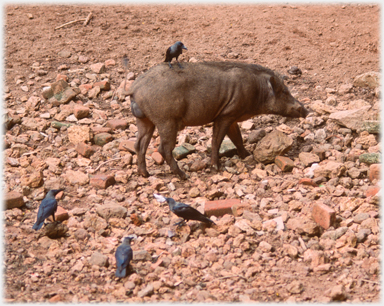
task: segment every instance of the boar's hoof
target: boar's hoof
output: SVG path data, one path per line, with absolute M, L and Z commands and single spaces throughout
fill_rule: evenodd
M 180 170 L 177 174 L 178 174 L 181 180 L 186 180 L 188 177 L 186 173 Z
M 145 170 L 139 168 L 138 170 L 138 174 L 142 175 L 144 177 L 149 177 L 150 176 L 147 170 L 143 169 Z
M 247 156 L 252 155 L 246 150 L 242 151 L 238 150 L 238 154 L 241 159 L 245 159 Z
M 215 164 L 211 164 L 211 168 L 216 172 L 219 172 L 220 166 L 220 165 Z

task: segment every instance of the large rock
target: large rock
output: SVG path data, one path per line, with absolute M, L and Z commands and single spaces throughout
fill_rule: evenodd
M 266 135 L 266 131 L 263 129 L 258 129 L 256 130 L 252 130 L 249 135 L 248 138 L 248 142 L 251 144 L 256 143 Z
M 340 177 L 345 173 L 346 169 L 345 165 L 343 163 L 332 161 L 328 161 L 328 160 L 324 162 L 323 162 L 316 167 L 314 171 L 314 173 L 315 177 L 319 177 L 332 178 Z
M 367 149 L 369 148 L 377 145 L 376 137 L 374 135 L 370 134 L 366 131 L 364 131 L 354 140 L 354 144 L 357 145 L 357 144 L 361 144 L 363 149 Z
M 54 106 L 58 106 L 62 104 L 65 104 L 74 99 L 80 92 L 81 91 L 77 88 L 72 88 L 68 87 L 64 89 L 64 91 L 57 94 L 56 94 L 50 98 L 49 98 L 48 102 L 52 103 Z
M 89 113 L 90 113 L 90 109 L 88 107 L 81 105 L 75 105 L 73 110 L 74 114 L 77 119 L 80 119 L 88 117 Z
M 306 152 L 302 152 L 299 154 L 299 158 L 302 163 L 307 167 L 313 164 L 314 163 L 319 163 L 320 161 L 320 160 L 319 156 L 313 153 Z
M 259 162 L 266 164 L 274 162 L 276 157 L 280 155 L 284 155 L 291 147 L 293 143 L 293 139 L 289 137 L 285 134 L 277 130 L 274 130 L 263 138 L 257 145 L 253 153 L 255 159 Z
M 37 118 L 23 117 L 22 120 L 21 125 L 27 130 L 36 131 L 41 130 L 41 129 L 46 123 L 45 119 Z
M 152 284 L 148 284 L 146 287 L 138 292 L 137 295 L 139 298 L 143 298 L 143 297 L 152 295 L 154 291 L 154 288 Z
M 355 99 L 357 100 L 348 101 L 344 104 L 346 105 L 348 110 L 352 110 L 359 109 L 365 107 L 370 106 L 372 105 L 368 102 L 362 99 Z M 342 109 L 340 110 L 344 110 L 346 109 Z
M 224 139 L 221 144 L 219 151 L 219 156 L 222 157 L 222 156 L 231 157 L 235 155 L 237 151 L 237 149 L 230 139 Z
M 23 195 L 18 192 L 14 191 L 11 191 L 6 194 L 5 199 L 6 209 L 18 208 L 24 205 Z
M 102 218 L 98 216 L 95 214 L 86 214 L 85 217 L 83 224 L 84 229 L 88 229 L 87 230 L 91 228 L 95 230 L 96 231 L 102 230 L 108 227 L 108 225 L 106 221 Z
M 324 103 L 320 100 L 316 100 L 311 103 L 311 108 L 317 113 L 321 115 L 326 114 L 337 112 L 336 108 L 333 107 Z
M 61 93 L 67 88 L 69 87 L 69 84 L 65 81 L 62 79 L 61 79 L 56 82 L 52 83 L 50 87 L 52 91 L 53 95 L 57 95 Z
M 10 130 L 15 124 L 19 124 L 21 123 L 21 119 L 19 115 L 9 113 L 5 113 L 3 117 L 3 123 L 5 124 L 5 128 L 8 130 Z
M 90 67 L 92 71 L 98 74 L 104 73 L 105 71 L 105 65 L 102 63 L 94 63 L 96 64 L 92 64 Z
M 64 223 L 61 223 L 56 221 L 56 222 L 49 223 L 44 227 L 43 228 L 39 235 L 39 237 L 46 236 L 52 239 L 54 239 L 66 236 L 69 229 L 68 228 Z
M 307 249 L 304 253 L 304 261 L 311 264 L 311 268 L 314 268 L 327 262 L 327 258 L 325 256 L 324 252 L 322 251 L 310 249 Z
M 127 214 L 127 209 L 124 207 L 118 204 L 114 203 L 109 203 L 107 204 L 101 205 L 96 208 L 96 211 L 98 215 L 107 220 L 111 218 L 125 218 Z
M 76 145 L 81 142 L 85 142 L 84 143 L 88 142 L 92 139 L 92 135 L 91 130 L 88 126 L 81 126 L 73 125 L 68 128 L 68 138 L 70 142 Z
M 185 157 L 190 154 L 194 153 L 196 150 L 196 148 L 192 145 L 188 143 L 183 143 L 181 146 L 175 147 L 173 151 L 172 150 L 173 157 L 178 160 L 179 160 Z
M 360 130 L 363 124 L 363 120 L 365 120 L 369 119 L 367 112 L 371 107 L 372 106 L 366 106 L 361 108 L 353 110 L 349 110 L 341 111 L 330 114 L 329 119 L 331 119 L 335 120 L 337 124 L 341 125 L 356 131 L 356 130 Z
M 113 140 L 113 136 L 111 134 L 107 133 L 99 133 L 94 136 L 94 143 L 99 146 L 103 146 L 109 142 L 111 142 Z
M 364 199 L 358 198 L 345 197 L 341 197 L 340 200 L 339 204 L 339 208 L 340 212 L 343 212 L 347 210 L 352 212 L 362 205 L 365 202 Z
M 145 250 L 136 250 L 138 251 L 133 251 L 133 261 L 150 261 L 152 258 L 149 252 Z
M 299 235 L 305 234 L 309 236 L 318 236 L 320 233 L 320 229 L 318 225 L 313 221 L 302 217 L 298 217 L 296 218 L 290 218 L 287 223 L 287 228 L 291 230 L 295 230 Z
M 93 253 L 89 260 L 88 260 L 91 265 L 96 265 L 102 267 L 108 267 L 109 265 L 109 259 L 107 255 L 104 255 L 97 251 Z
M 21 184 L 23 186 L 27 186 L 32 188 L 36 188 L 41 186 L 44 182 L 43 178 L 43 174 L 42 171 L 36 171 L 32 173 L 25 175 L 20 178 Z
M 361 163 L 365 163 L 370 165 L 371 164 L 381 163 L 381 154 L 379 153 L 366 153 L 359 155 L 359 160 Z
M 80 171 L 67 170 L 65 174 L 64 175 L 65 178 L 70 184 L 75 185 L 75 184 L 84 185 L 89 183 L 89 178 L 88 174 L 86 174 Z
M 366 131 L 371 134 L 379 134 L 380 132 L 380 121 L 374 120 L 370 120 L 368 121 L 364 121 L 362 124 L 361 130 L 364 131 Z
M 332 286 L 330 289 L 326 291 L 327 295 L 329 295 L 332 301 L 345 301 L 348 297 L 348 296 L 346 292 L 345 287 L 343 284 L 339 284 L 339 285 Z
M 376 88 L 380 86 L 380 73 L 372 71 L 357 76 L 355 77 L 353 85 L 357 87 L 367 87 L 375 89 Z
M 69 215 L 68 213 L 63 207 L 59 206 L 58 205 L 57 210 L 54 215 L 55 215 L 55 221 L 59 221 L 61 222 L 69 219 Z M 53 220 L 52 216 L 50 216 L 46 219 L 48 220 L 52 222 L 53 222 Z
M 45 163 L 49 166 L 48 167 L 54 168 L 59 167 L 60 163 L 60 159 L 59 158 L 49 157 L 45 159 Z

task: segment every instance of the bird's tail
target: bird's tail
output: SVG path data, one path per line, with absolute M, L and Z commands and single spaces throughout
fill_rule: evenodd
M 37 231 L 37 230 L 41 229 L 42 225 L 43 227 L 43 221 L 42 223 L 38 223 L 36 222 L 33 226 L 32 228 Z
M 214 222 L 209 218 L 203 215 L 204 219 L 203 217 L 201 221 L 207 224 L 213 225 L 212 224 L 216 225 L 216 223 Z
M 126 268 L 122 268 L 122 269 L 117 268 L 115 275 L 117 277 L 118 277 L 122 278 L 126 276 Z

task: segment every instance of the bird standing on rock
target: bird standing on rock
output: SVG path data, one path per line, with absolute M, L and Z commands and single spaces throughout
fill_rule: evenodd
M 196 220 L 210 225 L 215 224 L 214 222 L 194 208 L 188 205 L 183 203 L 177 202 L 172 198 L 170 198 L 164 197 L 160 195 L 154 194 L 154 197 L 160 202 L 167 202 L 171 211 L 176 215 L 181 218 L 185 219 L 175 224 L 176 225 L 180 225 L 186 221 L 191 220 Z
M 178 64 L 178 65 L 181 69 L 182 67 L 178 61 L 178 58 L 181 53 L 182 55 L 182 49 L 188 50 L 184 45 L 182 42 L 178 41 L 166 50 L 166 57 L 164 62 L 168 62 L 170 68 L 172 68 L 171 62 L 173 58 L 176 58 L 176 60 Z
M 45 219 L 52 215 L 54 223 L 55 221 L 55 213 L 57 210 L 57 201 L 55 197 L 59 192 L 65 190 L 63 189 L 52 189 L 54 190 L 50 190 L 40 204 L 37 216 L 37 219 L 35 223 L 32 228 L 35 230 L 39 230 L 43 226 Z
M 130 246 L 130 243 L 133 238 L 134 237 L 124 237 L 122 244 L 118 246 L 115 253 L 116 263 L 117 268 L 115 273 L 116 277 L 122 278 L 126 276 L 127 272 L 127 268 L 129 264 L 133 257 L 133 252 Z

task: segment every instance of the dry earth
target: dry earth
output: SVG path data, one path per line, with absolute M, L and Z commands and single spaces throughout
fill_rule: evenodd
M 5 263 L 5 301 L 12 302 L 63 301 L 68 302 L 113 301 L 244 301 L 300 301 L 323 302 L 342 299 L 351 302 L 378 302 L 380 297 L 380 267 L 379 210 L 377 196 L 367 196 L 367 191 L 378 182 L 369 180 L 369 164 L 360 162 L 359 154 L 380 151 L 379 135 L 345 128 L 329 118 L 332 112 L 370 106 L 367 119 L 379 119 L 379 93 L 377 88 L 353 86 L 355 77 L 363 73 L 379 71 L 379 5 L 226 5 L 66 6 L 35 6 L 11 5 L 5 7 L 5 110 L 13 121 L 6 131 L 4 157 L 5 192 L 15 191 L 24 195 L 25 206 L 4 211 Z M 136 129 L 129 105 L 129 98 L 119 93 L 112 102 L 111 95 L 126 77 L 121 59 L 125 53 L 129 59 L 129 70 L 135 76 L 163 61 L 166 48 L 179 39 L 188 47 L 179 61 L 237 61 L 261 64 L 287 76 L 287 83 L 293 95 L 314 111 L 305 119 L 286 119 L 276 116 L 259 116 L 241 127 L 247 148 L 251 153 L 256 145 L 247 141 L 254 130 L 263 128 L 268 132 L 277 128 L 283 129 L 295 142 L 288 155 L 296 164 L 292 172 L 282 172 L 275 164 L 263 165 L 250 158 L 242 161 L 236 156 L 221 158 L 223 168 L 216 174 L 207 167 L 197 171 L 189 171 L 194 161 L 210 158 L 207 149 L 211 127 L 187 128 L 180 135 L 196 145 L 198 151 L 178 162 L 191 177 L 185 182 L 171 174 L 167 165 L 156 165 L 148 154 L 149 178 L 140 178 L 136 172 L 136 156 L 119 147 L 119 141 L 134 140 Z M 171 225 L 178 219 L 153 199 L 153 192 L 159 192 L 201 209 L 207 199 L 240 199 L 246 207 L 235 217 L 212 217 L 219 226 L 209 229 L 193 221 L 178 230 Z M 66 187 L 58 205 L 69 211 L 69 219 L 63 222 L 69 229 L 67 236 L 56 239 L 40 237 L 32 228 L 44 191 L 53 186 Z M 112 131 L 113 141 L 102 147 L 93 145 L 96 152 L 89 158 L 82 158 L 68 138 L 68 128 L 52 128 L 52 121 L 92 127 L 101 126 L 115 118 L 127 120 L 129 127 Z M 94 96 L 85 90 L 67 105 L 56 106 L 42 98 L 43 87 L 53 83 L 59 74 L 67 76 L 71 88 L 107 79 L 112 89 Z M 298 155 L 318 147 L 322 148 L 325 154 L 322 167 L 328 162 L 339 162 L 346 169 L 332 177 L 313 177 L 320 187 L 298 184 L 309 168 Z M 136 234 L 138 238 L 131 246 L 135 252 L 131 274 L 124 279 L 116 279 L 114 252 L 122 237 L 128 234 Z M 80 186 L 70 174 L 71 170 L 90 175 L 103 173 L 114 176 L 117 182 L 106 189 L 97 188 L 88 183 Z M 325 231 L 312 220 L 311 208 L 320 201 L 336 211 L 336 223 Z M 112 218 L 99 217 L 101 208 L 110 203 L 124 207 L 123 212 Z M 72 116 L 75 104 L 89 107 L 89 117 L 78 121 Z M 107 62 L 106 71 L 100 75 L 91 71 L 91 65 Z M 91 11 L 92 17 L 87 25 L 80 21 L 55 30 L 60 25 L 87 17 Z M 284 221 L 284 230 L 276 230 L 274 222 L 264 222 L 277 217 Z M 302 69 L 302 76 L 289 75 L 287 71 L 292 65 Z M 149 147 L 152 152 L 158 143 L 156 133 Z M 298 226 L 300 219 L 310 224 L 304 230 Z M 35 174 L 37 181 L 29 180 Z

